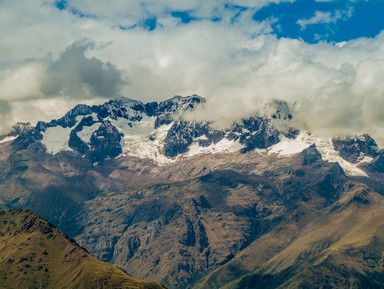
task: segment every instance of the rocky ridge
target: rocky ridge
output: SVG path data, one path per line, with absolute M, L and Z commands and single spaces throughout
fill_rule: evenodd
M 256 149 L 274 152 L 286 146 L 292 146 L 300 142 L 299 147 L 305 148 L 316 142 L 324 158 L 330 161 L 338 161 L 348 173 L 364 175 L 358 166 L 362 163 L 379 156 L 381 153 L 375 141 L 368 135 L 364 135 L 331 139 L 332 144 L 327 144 L 327 140 L 317 139 L 303 132 L 300 139 L 300 131 L 289 127 L 290 121 L 294 116 L 286 102 L 275 100 L 269 103 L 262 114 L 242 119 L 234 123 L 230 129 L 217 129 L 207 122 L 192 122 L 183 118 L 184 113 L 196 109 L 205 102 L 205 98 L 195 95 L 185 97 L 177 96 L 164 101 L 145 103 L 123 97 L 116 98 L 101 105 L 88 106 L 84 105 L 78 105 L 61 118 L 47 122 L 38 122 L 35 128 L 28 125 L 20 125 L 23 129 L 15 128 L 12 134 L 19 136 L 15 143 L 19 148 L 27 147 L 33 143 L 41 143 L 43 149 L 52 154 L 62 153 L 68 151 L 77 153 L 90 159 L 93 163 L 120 156 L 125 155 L 146 159 L 150 159 L 157 163 L 169 163 L 180 157 L 185 156 L 189 157 L 196 154 L 228 152 L 238 151 L 245 153 Z M 284 124 L 285 130 L 279 130 L 275 124 L 276 121 Z
M 196 109 L 200 105 L 205 102 L 204 98 L 195 95 L 186 97 L 176 96 L 166 101 L 146 103 L 122 97 L 111 100 L 102 105 L 89 106 L 85 105 L 78 105 L 61 118 L 47 122 L 38 122 L 36 127 L 20 133 L 19 143 L 26 145 L 36 142 L 41 142 L 48 152 L 54 154 L 65 151 L 73 151 L 89 157 L 94 163 L 109 158 L 113 158 L 125 153 L 135 156 L 135 146 L 144 143 L 148 153 L 144 156 L 158 161 L 162 158 L 169 161 L 178 156 L 193 151 L 207 151 L 209 147 L 214 150 L 218 147 L 225 151 L 231 151 L 240 149 L 245 152 L 255 149 L 263 149 L 279 142 L 283 134 L 273 126 L 272 119 L 280 119 L 289 121 L 292 117 L 286 102 L 276 101 L 266 109 L 271 116 L 256 116 L 241 120 L 235 123 L 231 129 L 225 130 L 216 129 L 208 123 L 201 123 L 188 121 L 182 118 L 184 112 Z M 284 133 L 285 136 L 294 137 L 296 133 L 292 129 L 289 133 Z

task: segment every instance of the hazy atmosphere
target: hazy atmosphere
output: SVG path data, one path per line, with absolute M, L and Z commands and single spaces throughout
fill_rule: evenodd
M 175 95 L 198 94 L 208 99 L 206 105 L 190 116 L 199 120 L 213 121 L 219 126 L 227 126 L 234 120 L 254 114 L 271 99 L 285 99 L 295 112 L 295 126 L 320 134 L 369 132 L 380 141 L 384 119 L 384 33 L 380 32 L 383 27 L 377 11 L 384 7 L 381 1 L 354 1 L 310 0 L 304 12 L 300 7 L 303 1 L 258 0 L 254 1 L 187 1 L 115 0 L 112 7 L 108 1 L 1 0 L 0 5 L 0 56 L 0 103 L 2 130 L 6 130 L 17 121 L 29 121 L 46 120 L 60 116 L 77 103 L 98 103 L 120 95 L 144 101 L 162 100 Z M 369 22 L 360 20 L 370 14 Z

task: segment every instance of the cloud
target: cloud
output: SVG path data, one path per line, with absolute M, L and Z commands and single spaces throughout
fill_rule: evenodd
M 298 40 L 286 39 L 277 39 L 273 37 L 259 37 L 258 41 L 254 40 L 254 46 L 248 45 L 245 49 L 254 63 L 254 67 L 243 73 L 248 78 L 239 80 L 236 87 L 229 81 L 225 82 L 228 87 L 219 88 L 210 95 L 204 109 L 194 112 L 187 118 L 203 121 L 212 121 L 219 127 L 226 127 L 239 118 L 256 114 L 262 112 L 266 104 L 273 99 L 279 99 L 286 100 L 294 112 L 294 118 L 291 125 L 301 129 L 307 129 L 316 134 L 329 137 L 348 134 L 369 132 L 383 144 L 384 106 L 384 86 L 380 80 L 384 77 L 383 36 L 382 34 L 373 39 L 359 39 L 349 42 L 342 47 L 329 43 L 310 45 Z
M 67 0 L 67 5 L 68 9 L 73 9 L 76 11 L 81 11 L 86 14 L 92 15 L 109 22 L 118 23 L 122 25 L 133 25 L 151 17 L 161 18 L 166 17 L 173 11 L 188 11 L 192 16 L 201 19 L 208 19 L 219 18 L 228 19 L 227 16 L 236 13 L 233 8 L 240 7 L 253 10 L 261 8 L 269 3 L 292 2 L 296 0 L 258 0 L 254 1 L 240 0 L 227 1 L 219 0 L 187 0 L 183 1 L 173 0 L 165 0 L 161 1 L 153 0 L 114 0 L 114 6 L 102 0 L 81 0 L 83 1 Z
M 58 60 L 54 61 L 48 56 L 42 59 L 25 60 L 13 66 L 9 66 L 0 73 L 0 100 L 22 100 L 34 98 L 50 98 L 64 95 L 71 98 L 109 97 L 118 94 L 121 86 L 127 83 L 122 72 L 110 63 L 101 61 L 93 57 L 86 56 L 87 50 L 95 46 L 93 43 L 87 40 L 83 40 L 75 42 L 71 45 L 60 55 Z
M 162 100 L 177 94 L 186 95 L 197 93 L 209 99 L 204 107 L 187 116 L 192 119 L 210 121 L 221 127 L 229 126 L 234 120 L 261 112 L 266 103 L 273 99 L 285 99 L 295 111 L 294 126 L 308 129 L 317 134 L 328 135 L 358 132 L 368 132 L 377 137 L 383 135 L 384 88 L 382 82 L 384 75 L 384 35 L 380 34 L 374 38 L 361 38 L 345 42 L 342 46 L 324 42 L 309 44 L 297 39 L 278 38 L 272 34 L 270 19 L 259 23 L 253 19 L 253 11 L 273 1 L 237 1 L 232 3 L 246 8 L 226 8 L 224 1 L 117 1 L 107 7 L 105 1 L 67 1 L 68 5 L 80 13 L 74 14 L 69 8 L 60 10 L 55 7 L 53 2 L 35 0 L 27 1 L 16 0 L 12 1 L 0 1 L 0 36 L 2 40 L 0 45 L 0 111 L 4 112 L 2 129 L 17 121 L 35 121 L 59 117 L 77 103 L 96 103 L 121 94 L 144 101 Z M 140 26 L 122 29 L 118 25 L 134 25 L 151 16 L 156 14 L 158 26 L 155 30 L 149 31 Z M 186 24 L 169 14 L 175 10 L 184 10 L 199 19 Z M 334 11 L 328 17 L 341 17 Z M 219 17 L 222 21 L 211 21 L 215 17 Z
M 76 95 L 81 98 L 100 97 L 109 97 L 118 94 L 122 85 L 127 84 L 128 80 L 124 78 L 122 71 L 118 69 L 112 64 L 108 62 L 104 62 L 92 56 L 86 57 L 87 50 L 93 47 L 93 43 L 87 40 L 83 40 L 74 43 L 63 52 L 58 60 L 49 64 L 46 77 L 43 84 L 42 91 L 45 96 L 56 95 Z
M 32 96 L 37 97 L 42 96 L 41 89 L 42 76 L 45 71 L 45 65 L 41 62 L 33 61 L 29 61 L 22 64 L 10 67 L 2 71 L 0 75 L 0 100 L 14 100 L 21 99 Z
M 335 10 L 333 13 L 328 11 L 329 12 L 317 11 L 315 12 L 314 16 L 311 17 L 307 19 L 300 19 L 296 22 L 301 26 L 302 31 L 303 30 L 309 25 L 320 24 L 328 24 L 335 23 L 341 20 L 345 20 L 351 17 L 353 13 L 353 9 L 351 7 L 346 10 L 348 11 Z

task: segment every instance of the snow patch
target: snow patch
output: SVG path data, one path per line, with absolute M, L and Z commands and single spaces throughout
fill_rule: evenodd
M 53 127 L 47 128 L 45 132 L 42 132 L 43 137 L 41 141 L 44 146 L 46 147 L 48 152 L 53 155 L 58 153 L 62 151 L 72 151 L 72 150 L 68 145 L 68 143 L 70 135 L 72 128 L 66 127 L 68 128 L 64 128 L 60 126 L 56 126 L 58 127 Z
M 322 157 L 324 161 L 332 162 L 336 162 L 340 164 L 346 174 L 350 176 L 368 176 L 365 172 L 358 167 L 359 164 L 363 162 L 367 162 L 371 161 L 367 157 L 361 162 L 357 164 L 353 164 L 347 161 L 340 157 L 338 152 L 334 148 L 331 139 L 325 138 L 319 138 L 309 134 L 306 132 L 302 132 L 296 137 L 298 138 L 292 140 L 288 139 L 284 139 L 279 143 L 268 148 L 264 150 L 256 150 L 260 153 L 265 154 L 271 154 L 276 153 L 280 156 L 289 156 L 300 153 L 311 145 L 315 144 Z
M 93 121 L 98 121 L 99 119 L 97 114 L 96 113 L 93 113 L 89 115 L 93 118 Z
M 84 142 L 87 143 L 89 143 L 92 135 L 93 133 L 94 132 L 100 127 L 101 123 L 94 123 L 93 125 L 89 126 L 84 126 L 81 131 L 77 132 L 78 137 Z
M 293 140 L 285 138 L 283 139 L 278 143 L 274 145 L 268 150 L 268 154 L 271 154 L 276 153 L 282 156 L 287 156 L 296 154 L 300 153 L 305 149 L 309 147 L 312 143 L 309 142 L 305 140 L 304 133 L 301 133 L 297 138 Z
M 19 136 L 8 136 L 6 137 L 1 140 L 0 139 L 0 144 L 9 142 L 14 140 Z
M 330 139 L 313 138 L 315 144 L 322 156 L 322 159 L 327 161 L 330 162 L 336 162 L 340 164 L 346 174 L 352 176 L 363 176 L 367 177 L 368 176 L 364 171 L 359 168 L 358 169 L 358 164 L 353 164 L 340 157 L 338 152 L 334 149 L 331 138 Z
M 110 120 L 112 124 L 116 126 L 124 135 L 122 143 L 123 155 L 127 155 L 142 158 L 148 158 L 153 160 L 160 164 L 171 163 L 173 160 L 162 154 L 164 141 L 169 130 L 172 127 L 173 123 L 159 127 L 158 129 L 155 129 L 155 117 L 144 116 L 140 122 L 135 122 L 129 121 L 123 118 L 119 118 L 116 120 Z
M 227 153 L 239 151 L 243 146 L 237 141 L 229 140 L 225 138 L 215 144 L 212 144 L 206 147 L 201 147 L 197 142 L 191 145 L 189 151 L 186 153 L 180 156 L 180 158 L 193 156 L 199 154 L 206 154 L 213 153 L 211 154 L 220 153 Z

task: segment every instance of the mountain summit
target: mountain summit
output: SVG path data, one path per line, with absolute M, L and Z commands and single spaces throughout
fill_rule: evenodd
M 263 154 L 277 153 L 281 156 L 298 153 L 312 144 L 316 145 L 324 159 L 333 162 L 338 162 L 349 175 L 367 176 L 359 166 L 380 155 L 376 142 L 368 135 L 329 139 L 318 138 L 305 131 L 300 131 L 290 127 L 290 122 L 294 116 L 286 102 L 277 100 L 270 101 L 259 114 L 239 120 L 227 129 L 217 129 L 208 122 L 199 122 L 189 121 L 183 118 L 184 113 L 198 109 L 206 100 L 202 97 L 194 95 L 184 97 L 177 96 L 161 102 L 152 102 L 146 103 L 121 96 L 100 105 L 89 106 L 85 105 L 78 105 L 61 118 L 46 122 L 38 122 L 36 127 L 24 126 L 24 129 L 15 129 L 13 135 L 19 135 L 14 144 L 21 148 L 36 143 L 41 144 L 43 150 L 53 155 L 65 152 L 72 152 L 87 158 L 94 163 L 107 159 L 125 156 L 137 157 L 143 159 L 147 159 L 159 164 L 171 163 L 181 158 L 189 157 L 200 154 L 217 153 L 229 153 L 238 151 L 244 153 L 255 150 Z M 279 129 L 280 125 L 275 126 L 276 122 L 283 124 L 284 130 Z

